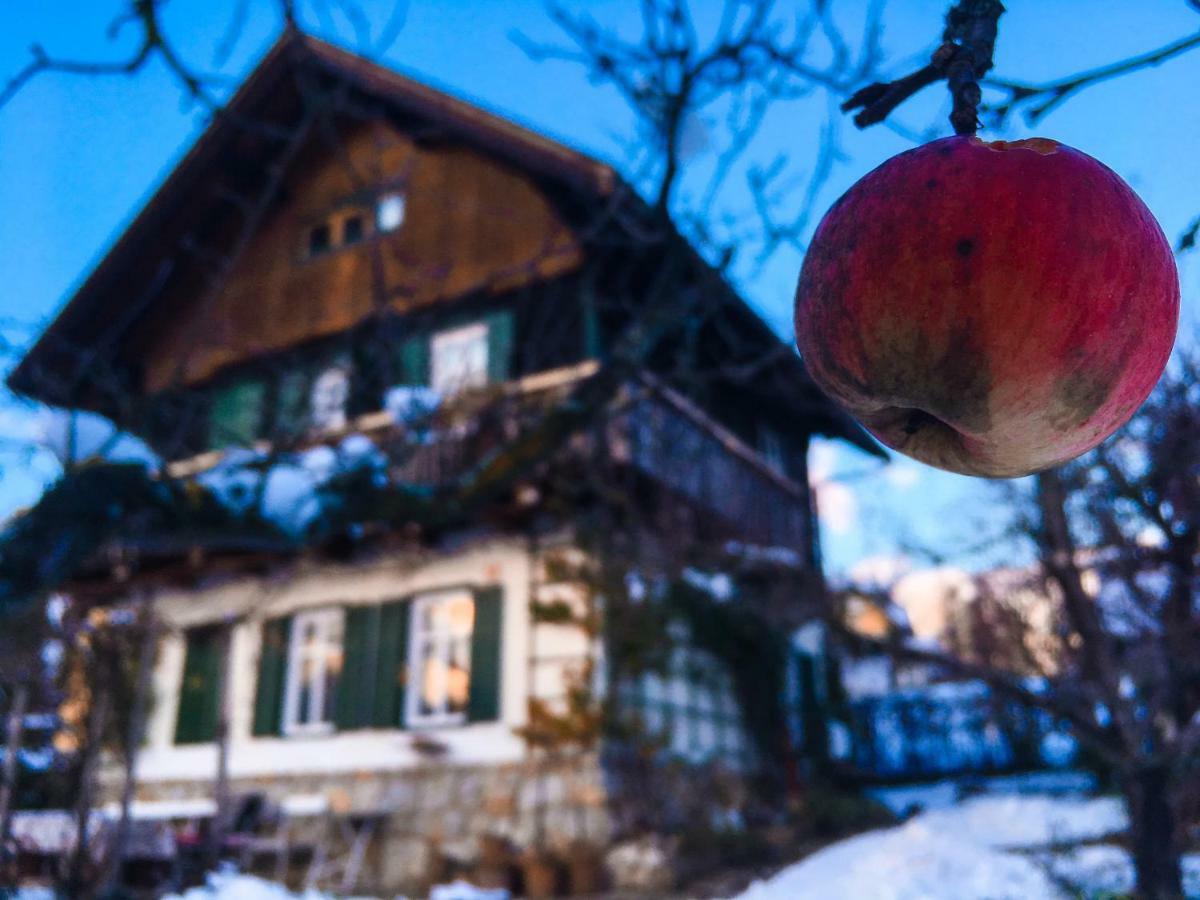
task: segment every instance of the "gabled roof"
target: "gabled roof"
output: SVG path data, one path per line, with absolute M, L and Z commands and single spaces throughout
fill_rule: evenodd
M 322 74 L 379 104 L 391 115 L 437 129 L 439 135 L 461 140 L 536 177 L 543 184 L 591 209 L 599 203 L 628 205 L 636 217 L 646 211 L 643 203 L 611 166 L 505 118 L 321 40 L 290 29 L 281 36 L 91 272 L 7 380 L 12 390 L 55 405 L 80 405 L 79 388 L 100 358 L 115 351 L 124 335 L 139 320 L 170 273 L 173 246 L 183 238 L 185 221 L 219 208 L 223 199 L 203 189 L 228 153 L 269 158 L 280 150 L 280 128 L 296 110 L 289 107 L 289 97 L 297 96 L 297 72 Z M 819 411 L 820 431 L 847 439 L 870 454 L 885 455 L 866 433 L 824 397 L 805 376 L 797 358 L 796 373 L 804 381 L 800 406 Z M 779 338 L 744 302 L 719 274 L 713 272 L 743 326 L 769 344 L 779 344 Z M 707 266 L 696 253 L 697 265 Z

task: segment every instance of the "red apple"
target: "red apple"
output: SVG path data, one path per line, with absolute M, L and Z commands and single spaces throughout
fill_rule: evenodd
M 795 323 L 798 347 L 815 381 L 886 445 L 931 465 L 965 474 L 1011 478 L 1051 467 L 1091 449 L 1127 421 L 1155 385 L 1171 353 L 1178 322 L 1179 284 L 1171 248 L 1148 208 L 1116 174 L 1088 155 L 1046 138 L 990 143 L 968 135 L 937 140 L 892 158 L 857 182 L 824 216 L 805 257 L 796 294 Z

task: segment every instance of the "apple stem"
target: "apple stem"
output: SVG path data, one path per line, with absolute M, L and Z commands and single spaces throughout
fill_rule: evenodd
M 940 53 L 946 57 L 946 76 L 953 103 L 950 121 L 957 135 L 974 135 L 979 127 L 978 108 L 982 96 L 978 81 L 993 67 L 993 53 L 998 30 L 998 18 L 1006 10 L 1000 0 L 959 0 L 947 13 L 943 44 L 935 54 L 935 62 Z
M 875 82 L 856 91 L 840 107 L 845 112 L 858 110 L 853 120 L 860 129 L 881 122 L 902 103 L 925 87 L 943 79 L 947 81 L 953 100 L 950 120 L 957 134 L 975 134 L 979 126 L 978 111 L 981 95 L 978 81 L 991 69 L 999 16 L 1006 10 L 1000 0 L 958 0 L 947 12 L 943 41 L 926 65 L 914 72 L 890 82 Z

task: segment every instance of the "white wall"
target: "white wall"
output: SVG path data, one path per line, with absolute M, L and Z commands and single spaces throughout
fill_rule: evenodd
M 272 577 L 241 578 L 191 591 L 167 591 L 156 597 L 156 609 L 170 631 L 162 646 L 155 675 L 155 703 L 148 731 L 148 745 L 139 758 L 138 777 L 142 782 L 211 778 L 216 768 L 216 745 L 173 746 L 173 739 L 184 656 L 183 629 L 220 621 L 236 621 L 232 652 L 233 714 L 231 724 L 230 774 L 233 778 L 405 768 L 422 761 L 411 748 L 412 731 L 371 730 L 316 736 L 256 738 L 251 735 L 262 621 L 313 607 L 367 605 L 451 586 L 500 584 L 504 592 L 500 721 L 424 730 L 448 746 L 447 763 L 513 762 L 524 756 L 524 745 L 512 732 L 526 721 L 529 672 L 529 592 L 533 570 L 523 538 L 484 538 L 460 547 L 453 553 L 409 553 L 358 565 L 304 563 Z

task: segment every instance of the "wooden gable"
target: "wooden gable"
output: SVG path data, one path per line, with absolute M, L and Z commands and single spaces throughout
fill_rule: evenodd
M 418 142 L 384 121 L 344 124 L 333 134 L 319 128 L 290 168 L 271 210 L 218 286 L 191 278 L 163 299 L 161 315 L 150 317 L 131 337 L 129 348 L 141 361 L 146 393 L 203 381 L 222 368 L 315 339 L 343 332 L 382 310 L 403 312 L 423 304 L 483 292 L 498 292 L 559 275 L 580 265 L 583 255 L 578 239 L 531 176 L 459 142 Z M 404 213 L 400 227 L 386 232 L 376 226 L 377 201 L 388 194 L 403 197 Z M 309 253 L 309 232 L 324 223 L 333 230 L 334 246 L 324 252 Z M 339 231 L 350 217 L 357 217 L 364 236 L 351 246 L 338 246 Z

